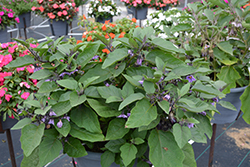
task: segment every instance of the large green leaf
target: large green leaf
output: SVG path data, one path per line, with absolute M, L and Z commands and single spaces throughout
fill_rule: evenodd
M 40 163 L 39 162 L 39 147 L 37 147 L 31 154 L 31 155 L 27 157 L 28 156 L 23 155 L 23 159 L 21 163 L 21 167 L 41 167 Z
M 224 66 L 223 68 L 222 66 L 220 73 L 218 74 L 217 75 L 219 79 L 229 84 L 230 83 L 235 82 L 236 80 L 241 78 L 241 77 L 238 72 L 237 72 L 233 66 Z
M 176 46 L 171 42 L 161 38 L 154 38 L 152 42 L 154 44 L 157 46 L 161 49 L 165 51 L 171 52 L 184 53 L 186 52 L 184 50 L 179 48 Z
M 243 118 L 249 125 L 250 123 L 250 109 L 249 111 L 250 105 L 250 86 L 248 86 L 245 90 L 243 94 L 241 95 L 240 99 L 242 104 L 241 109 L 244 114 L 243 113 Z
M 83 89 L 87 88 L 89 85 L 99 78 L 101 77 L 99 76 L 95 76 L 90 78 L 89 78 L 83 81 L 83 85 L 84 85 Z
M 84 128 L 89 131 L 95 133 L 102 133 L 102 131 L 100 127 L 100 123 L 99 122 L 98 117 L 95 112 L 88 107 L 87 107 L 83 105 L 72 109 L 71 114 L 70 112 L 70 117 L 73 122 L 78 126 L 82 128 Z
M 168 115 L 169 113 L 169 102 L 167 100 L 163 100 L 159 102 L 156 103 L 161 107 L 161 109 L 167 113 Z
M 71 123 L 71 128 L 70 135 L 72 135 L 72 136 L 81 140 L 86 141 L 93 142 L 104 141 L 104 135 L 100 133 L 93 133 L 86 130 L 75 125 L 76 124 Z
M 145 99 L 143 99 L 137 102 L 135 107 L 131 110 L 131 114 L 126 123 L 126 126 L 129 128 L 133 128 L 142 126 L 146 126 L 150 124 L 151 122 L 157 118 L 157 111 L 156 107 L 147 100 Z
M 43 166 L 52 161 L 57 157 L 59 156 L 60 152 L 63 148 L 61 141 L 60 142 L 57 138 L 53 138 L 45 137 L 39 146 L 39 155 L 40 165 Z
M 183 167 L 193 167 L 197 166 L 194 154 L 193 148 L 188 142 L 182 149 L 183 152 L 185 156 L 185 158 L 183 162 Z
M 136 158 L 137 148 L 132 144 L 126 143 L 120 147 L 121 153 L 121 157 L 125 166 L 127 166 Z
M 154 83 L 150 82 L 145 80 L 143 83 L 143 86 L 147 94 L 154 94 L 155 92 L 155 90 Z
M 65 137 L 67 137 L 68 133 L 69 134 L 71 127 L 69 121 L 66 119 L 61 119 L 61 120 L 63 124 L 61 128 L 57 128 L 59 127 L 55 126 L 56 130 Z M 55 125 L 56 125 L 57 125 L 58 121 L 59 120 L 55 120 Z
M 185 126 L 181 126 L 180 124 L 174 124 L 173 129 L 173 134 L 177 143 L 180 148 L 183 148 L 188 142 L 188 141 L 191 137 L 191 132 L 189 128 Z
M 236 57 L 224 52 L 217 47 L 216 46 L 213 50 L 214 56 L 220 60 L 220 62 L 221 62 L 226 65 L 232 65 L 236 63 L 237 63 L 238 59 Z
M 110 53 L 106 59 L 105 60 L 102 66 L 102 69 L 106 69 L 108 67 L 121 60 L 128 56 L 128 54 L 127 49 L 123 49 L 125 48 L 121 49 L 117 49 Z
M 151 62 L 155 64 L 156 63 L 154 58 L 159 57 L 164 63 L 165 61 L 166 67 L 172 68 L 184 65 L 184 62 L 172 55 L 172 54 L 164 52 L 165 51 L 159 50 L 154 50 L 150 52 L 146 55 L 146 60 Z
M 231 55 L 233 55 L 233 45 L 231 45 L 229 41 L 223 41 L 219 43 L 217 43 L 217 46 L 223 51 Z
M 125 139 L 119 139 L 117 140 L 111 140 L 106 144 L 105 145 L 106 148 L 112 152 L 117 153 L 121 152 L 120 151 L 120 147 L 127 142 L 126 141 Z
M 104 167 L 110 167 L 111 165 L 115 160 L 115 154 L 114 153 L 109 151 L 110 150 L 105 151 L 101 156 L 101 166 Z
M 40 102 L 37 100 L 27 100 L 23 102 L 25 103 L 23 104 L 25 104 L 36 107 L 40 108 L 41 106 Z
M 132 67 L 126 68 L 126 73 L 130 76 L 142 75 L 146 75 L 148 77 L 153 77 L 154 75 L 154 70 L 150 68 L 143 66 L 139 66 L 141 67 Z
M 86 72 L 83 76 L 83 77 L 80 78 L 79 82 L 83 83 L 83 82 L 89 78 L 96 76 L 99 76 L 99 78 L 92 82 L 90 85 L 94 85 L 95 84 L 100 83 L 106 80 L 113 75 L 112 74 L 108 69 L 103 69 L 101 68 L 101 64 L 96 65 L 94 68 L 92 68 Z
M 127 81 L 123 87 L 122 90 L 121 94 L 122 92 L 122 97 L 125 99 L 126 98 L 132 94 L 134 93 L 134 87 L 131 85 L 133 84 L 131 84 Z
M 55 81 L 49 81 L 47 82 L 43 82 L 38 91 L 38 93 L 48 93 L 53 91 L 57 89 L 58 87 Z
M 182 164 L 184 159 L 184 155 L 182 151 L 178 146 L 171 132 L 160 131 L 155 129 L 151 131 L 148 141 L 149 147 L 149 159 L 155 167 L 182 167 Z
M 106 136 L 106 140 L 114 140 L 122 138 L 123 136 L 129 132 L 129 129 L 127 128 L 125 128 L 125 123 L 126 121 L 122 118 L 116 118 L 111 121 L 110 122 L 108 127 Z
M 199 91 L 197 92 L 202 92 L 204 93 L 213 95 L 221 97 L 225 97 L 225 94 L 216 89 L 212 87 L 203 85 L 201 82 L 196 82 L 196 83 L 192 88 L 192 90 Z
M 201 123 L 196 124 L 196 126 L 199 130 L 201 132 L 204 134 L 206 134 L 208 138 L 211 138 L 212 136 L 212 127 L 210 121 L 211 120 L 207 117 L 204 117 L 204 116 L 200 114 L 197 114 L 192 117 L 194 118 L 200 122 Z
M 86 99 L 86 95 L 81 95 L 80 97 L 76 91 L 75 91 L 71 93 L 70 96 L 70 103 L 72 107 L 78 106 L 79 105 L 85 102 L 87 98 Z
M 29 124 L 25 126 L 24 126 L 20 133 L 22 133 L 20 138 L 21 144 L 21 146 L 23 150 L 24 155 L 27 157 L 33 152 L 36 147 L 40 144 L 42 137 L 44 133 L 45 124 L 41 124 L 38 126 L 33 124 Z
M 56 113 L 57 116 L 60 116 L 66 114 L 69 110 L 70 112 L 71 107 L 72 108 L 70 104 L 70 101 L 62 101 L 64 102 L 59 102 L 52 106 L 52 110 Z
M 140 100 L 144 97 L 146 97 L 141 93 L 135 93 L 130 95 L 125 99 L 124 100 L 121 104 L 120 102 L 119 109 L 118 108 L 119 112 L 121 110 L 126 106 L 138 100 Z
M 218 103 L 219 104 L 223 107 L 231 110 L 237 111 L 237 110 L 233 104 L 227 101 L 220 100 Z
M 175 27 L 174 25 L 172 29 L 171 27 L 171 31 L 172 33 L 182 31 L 180 32 L 185 31 L 192 29 L 192 26 L 190 24 L 186 23 L 181 23 L 177 24 Z
M 103 102 L 92 99 L 87 99 L 88 102 L 92 108 L 96 111 L 99 116 L 104 117 L 110 117 L 117 116 L 121 114 L 121 112 L 116 110 L 116 109 L 111 107 L 109 104 L 103 103 Z
M 214 16 L 213 11 L 209 9 L 205 9 L 204 12 L 205 15 L 212 23 L 214 19 Z
M 7 68 L 14 68 L 26 66 L 32 64 L 36 63 L 35 62 L 34 57 L 33 59 L 30 55 L 26 55 L 23 57 L 18 57 L 14 60 L 10 62 L 10 63 L 5 66 Z
M 76 80 L 70 79 L 65 79 L 61 80 L 57 81 L 57 82 L 59 85 L 64 87 L 68 89 L 75 90 L 78 86 L 78 84 Z
M 112 96 L 118 97 L 118 100 L 119 98 L 121 102 L 122 100 L 122 96 L 121 89 L 118 88 L 112 85 L 108 86 L 110 87 L 102 86 L 104 87 L 97 87 L 97 90 L 102 97 L 102 98 L 107 99 Z
M 32 123 L 32 120 L 29 118 L 26 118 L 22 119 L 11 128 L 11 130 L 14 130 L 21 129 L 28 124 Z
M 172 72 L 173 73 L 174 73 L 178 76 L 184 76 L 195 73 L 197 70 L 197 69 L 192 66 L 184 65 L 180 66 L 179 66 L 173 69 Z
M 66 140 L 68 141 L 64 143 L 64 153 L 67 153 L 68 156 L 77 158 L 78 157 L 82 157 L 87 155 L 87 151 L 86 151 L 84 146 L 81 144 L 80 140 L 78 140 L 72 137 L 71 137 Z
M 33 79 L 38 79 L 38 80 L 47 78 L 48 77 L 52 75 L 53 73 L 48 70 L 44 69 L 42 69 L 40 70 L 35 72 L 29 77 Z
M 154 128 L 158 125 L 160 121 L 160 117 L 157 117 L 156 119 L 152 121 L 149 125 L 145 126 L 138 127 L 140 128 L 138 130 L 140 131 L 138 132 L 143 131 L 144 131 Z
M 88 43 L 88 44 L 84 49 L 77 57 L 77 64 L 80 64 L 82 68 L 95 56 L 99 48 L 100 44 L 98 43 Z

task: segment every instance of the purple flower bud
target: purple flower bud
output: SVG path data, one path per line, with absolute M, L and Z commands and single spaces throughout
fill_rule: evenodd
M 44 122 L 45 122 L 45 120 L 46 116 L 42 118 L 41 121 Z
M 53 111 L 52 111 L 48 114 L 51 116 L 56 116 L 56 113 Z
M 193 128 L 194 127 L 194 123 L 189 123 L 187 124 L 188 128 Z
M 111 85 L 108 83 L 106 83 L 105 86 L 108 87 Z
M 211 103 L 214 107 L 215 103 L 214 102 Z
M 127 116 L 130 117 L 131 113 L 127 113 Z
M 152 69 L 157 70 L 157 67 L 152 67 Z
M 219 102 L 218 98 L 213 98 L 211 99 L 215 102 Z
M 61 120 L 59 120 L 58 124 L 57 122 L 57 127 L 60 128 L 64 125 L 63 124 Z
M 99 58 L 98 54 L 97 56 L 96 54 L 92 59 L 94 60 Z
M 196 79 L 192 76 L 194 75 L 190 75 L 185 78 L 190 82 L 190 83 L 194 81 L 196 81 Z
M 170 99 L 170 94 L 169 96 L 168 94 L 163 97 L 168 100 Z
M 134 54 L 132 50 L 128 50 L 128 54 L 132 57 Z
M 206 116 L 206 112 L 204 111 L 199 113 L 199 114 L 204 115 L 202 116 Z
M 67 119 L 70 123 L 70 117 L 68 116 L 64 116 L 63 119 Z

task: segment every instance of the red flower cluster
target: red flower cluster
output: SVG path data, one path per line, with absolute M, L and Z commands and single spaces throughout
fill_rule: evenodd
M 61 1 L 53 0 L 37 0 L 40 6 L 36 7 L 34 5 L 31 9 L 31 10 L 36 12 L 36 13 L 40 14 L 45 17 L 49 17 L 51 19 L 61 20 L 63 21 L 72 19 L 76 14 L 79 9 L 77 8 L 75 3 L 74 0 L 59 0 Z

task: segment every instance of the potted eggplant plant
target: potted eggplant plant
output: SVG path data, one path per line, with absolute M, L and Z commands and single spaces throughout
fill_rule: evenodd
M 128 33 L 122 38 L 107 39 L 103 36 L 95 35 L 99 40 L 94 42 L 90 41 L 77 44 L 70 41 L 62 42 L 62 37 L 54 41 L 50 39 L 32 50 L 26 42 L 17 40 L 32 51 L 32 63 L 42 63 L 42 69 L 32 74 L 30 78 L 39 80 L 37 93 L 30 95 L 23 105 L 18 106 L 24 118 L 15 125 L 14 129 L 21 129 L 22 133 L 20 138 L 24 156 L 21 166 L 43 166 L 52 161 L 58 156 L 62 149 L 65 154 L 75 158 L 85 157 L 84 163 L 91 164 L 96 161 L 98 167 L 121 166 L 141 166 L 146 167 L 152 164 L 156 167 L 167 166 L 178 166 L 187 165 L 196 166 L 192 146 L 188 143 L 189 139 L 199 142 L 206 142 L 206 136 L 211 137 L 212 131 L 209 117 L 212 117 L 212 111 L 218 110 L 211 104 L 214 100 L 210 97 L 225 97 L 218 89 L 224 82 L 201 78 L 211 69 L 189 66 L 182 60 L 177 58 L 177 55 L 184 53 L 184 49 L 179 48 L 170 42 L 155 36 L 152 26 L 144 29 L 137 28 L 132 32 Z M 24 58 L 19 61 L 13 61 L 13 66 L 26 62 Z M 93 154 L 100 160 L 90 160 Z M 81 164 L 81 160 L 76 159 L 77 163 Z M 104 49 L 110 51 L 103 54 Z

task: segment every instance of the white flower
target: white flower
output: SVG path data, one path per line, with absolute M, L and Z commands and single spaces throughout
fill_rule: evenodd
M 158 22 L 158 19 L 156 18 L 155 17 L 152 21 L 152 23 L 154 23 Z
M 168 17 L 164 20 L 169 21 L 173 20 L 170 18 L 172 17 Z
M 157 22 L 156 26 L 155 24 L 155 28 L 159 27 L 160 26 L 160 22 Z
M 158 28 L 162 31 L 164 31 L 163 25 L 162 25 Z
M 112 14 L 110 15 L 114 15 L 114 12 L 113 11 L 109 12 Z
M 177 33 L 176 31 L 173 35 L 176 37 L 179 35 L 178 31 Z
M 161 33 L 157 36 L 164 39 L 165 39 L 169 37 L 166 35 L 167 34 Z

